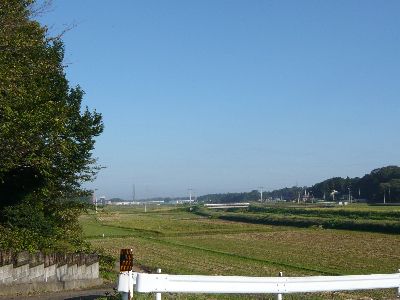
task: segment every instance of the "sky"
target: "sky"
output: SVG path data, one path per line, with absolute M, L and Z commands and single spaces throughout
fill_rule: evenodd
M 388 165 L 400 165 L 400 0 L 271 1 L 267 0 L 135 1 L 54 0 L 51 10 L 38 20 L 49 27 L 50 34 L 56 34 L 68 27 L 74 27 L 64 34 L 66 73 L 72 87 L 79 84 L 85 91 L 84 105 L 103 114 L 105 132 L 99 137 L 93 154 L 105 168 L 99 173 L 96 180 L 86 185 L 100 196 L 132 199 L 132 187 L 135 183 L 136 199 L 160 196 L 185 196 L 191 187 L 196 194 L 249 191 L 261 186 L 268 190 L 290 186 L 310 185 L 334 176 L 350 177 L 361 176 L 376 168 Z

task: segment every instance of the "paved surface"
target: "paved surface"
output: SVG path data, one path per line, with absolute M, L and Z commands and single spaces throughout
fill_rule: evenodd
M 18 300 L 93 300 L 105 296 L 107 292 L 109 293 L 113 293 L 113 287 L 115 287 L 115 283 L 102 286 L 86 290 L 74 291 L 67 291 L 55 292 L 40 294 L 36 294 L 28 296 L 0 296 L 0 300 L 13 300 L 11 299 Z
M 117 282 L 113 283 L 107 283 L 102 286 L 89 289 L 72 291 L 50 292 L 45 293 L 41 294 L 35 294 L 28 296 L 24 295 L 18 296 L 0 296 L 0 300 L 93 300 L 106 295 L 106 293 L 114 294 L 113 288 L 117 288 Z M 151 271 L 142 266 L 135 265 L 133 268 L 133 271 L 138 272 L 149 272 Z M 119 260 L 115 266 L 115 270 L 119 273 Z

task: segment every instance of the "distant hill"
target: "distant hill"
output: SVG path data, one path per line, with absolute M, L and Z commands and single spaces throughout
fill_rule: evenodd
M 299 194 L 302 196 L 305 190 L 313 197 L 323 199 L 324 195 L 327 200 L 331 199 L 330 195 L 333 190 L 337 191 L 336 199 L 348 197 L 349 191 L 353 199 L 364 199 L 370 203 L 383 202 L 384 197 L 387 203 L 400 203 L 400 167 L 396 166 L 388 166 L 376 169 L 367 174 L 362 177 L 348 178 L 334 177 L 315 184 L 310 187 L 287 187 L 280 189 L 263 193 L 263 198 L 282 198 L 286 200 L 294 200 L 298 198 Z M 198 197 L 198 201 L 205 202 L 216 202 L 223 203 L 256 201 L 260 199 L 260 193 L 256 189 L 250 192 L 236 193 L 209 194 Z
M 380 168 L 374 170 L 360 178 L 345 178 L 337 177 L 325 180 L 325 181 L 318 183 L 311 187 L 311 189 L 315 197 L 323 197 L 324 191 L 327 196 L 333 190 L 338 191 L 338 195 L 342 194 L 346 195 L 350 192 L 354 198 L 361 198 L 365 199 L 369 202 L 382 202 L 385 197 L 386 202 L 400 202 L 400 167 L 396 166 L 388 166 Z

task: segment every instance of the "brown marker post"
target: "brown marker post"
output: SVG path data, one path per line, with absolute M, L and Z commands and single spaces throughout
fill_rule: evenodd
M 133 280 L 132 276 L 133 262 L 133 249 L 120 249 L 120 273 L 119 277 L 118 290 L 121 294 L 121 298 L 124 300 L 130 300 L 133 295 Z
M 133 249 L 121 249 L 120 252 L 120 272 L 123 272 L 132 271 L 133 267 Z

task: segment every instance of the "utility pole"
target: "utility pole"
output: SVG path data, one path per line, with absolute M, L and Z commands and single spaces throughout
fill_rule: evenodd
M 191 203 L 192 199 L 192 193 L 193 189 L 191 188 L 188 189 L 189 193 L 189 200 Z
M 258 187 L 258 188 L 260 191 L 260 202 L 264 201 L 263 200 L 263 191 L 264 187 Z
M 97 214 L 97 200 L 96 191 L 99 189 L 94 189 L 93 194 L 93 199 L 95 206 L 95 211 Z
M 338 193 L 334 188 L 331 194 L 332 196 L 332 200 L 335 201 L 335 194 Z
M 386 191 L 384 188 L 384 194 L 383 203 L 386 204 Z
M 351 190 L 352 189 L 348 188 L 348 199 L 350 203 L 352 202 L 351 199 Z
M 135 184 L 133 184 L 132 191 L 132 202 L 136 201 L 135 200 Z

